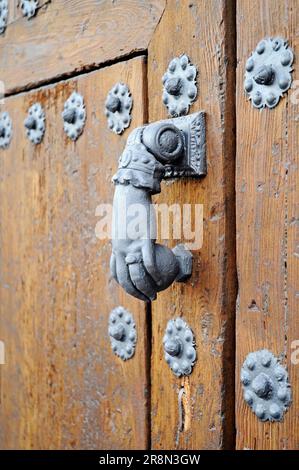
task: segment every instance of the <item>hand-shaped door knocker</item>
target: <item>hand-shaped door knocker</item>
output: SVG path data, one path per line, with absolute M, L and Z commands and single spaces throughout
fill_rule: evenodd
M 112 253 L 110 265 L 112 276 L 129 294 L 144 301 L 154 300 L 158 292 L 165 289 L 175 281 L 184 281 L 192 274 L 192 254 L 182 245 L 178 245 L 172 250 L 165 246 L 156 243 L 156 232 L 155 213 L 152 205 L 151 196 L 161 191 L 160 183 L 163 178 L 169 178 L 191 176 L 202 176 L 206 174 L 205 148 L 205 128 L 204 113 L 200 112 L 192 115 L 154 123 L 135 129 L 130 135 L 123 153 L 120 158 L 118 170 L 112 179 L 116 187 L 113 206 Z

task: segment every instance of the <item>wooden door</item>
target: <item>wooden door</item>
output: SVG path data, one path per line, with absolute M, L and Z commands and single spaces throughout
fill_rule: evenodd
M 0 208 L 1 213 L 0 248 L 1 261 L 0 274 L 0 338 L 5 347 L 5 364 L 1 366 L 0 447 L 4 449 L 129 449 L 148 448 L 150 440 L 150 371 L 149 367 L 151 338 L 148 332 L 149 320 L 146 305 L 129 297 L 114 284 L 109 273 L 110 241 L 96 238 L 97 206 L 101 203 L 111 203 L 113 195 L 111 179 L 128 135 L 128 130 L 120 137 L 109 131 L 104 111 L 107 93 L 115 83 L 122 81 L 128 85 L 134 100 L 131 127 L 135 127 L 147 121 L 146 49 L 164 8 L 162 1 L 144 2 L 124 0 L 120 2 L 96 1 L 77 2 L 62 0 L 41 4 L 35 17 L 28 22 L 14 1 L 10 0 L 8 26 L 0 41 L 1 78 L 6 96 L 1 111 L 8 111 L 13 121 L 13 138 L 9 149 L 1 152 Z M 135 318 L 138 340 L 135 357 L 125 363 L 112 354 L 108 332 L 108 318 L 111 310 L 120 305 L 128 309 Z M 75 89 L 84 97 L 87 115 L 85 130 L 74 144 L 64 133 L 61 115 L 65 101 Z M 46 133 L 41 145 L 33 146 L 26 137 L 23 123 L 29 107 L 39 101 L 46 112 Z
M 1 448 L 54 448 L 142 448 L 148 446 L 148 345 L 146 309 L 143 304 L 125 295 L 112 281 L 109 275 L 110 242 L 97 240 L 95 229 L 97 223 L 96 208 L 101 203 L 111 203 L 113 195 L 112 176 L 117 167 L 117 158 L 127 138 L 113 135 L 103 123 L 105 119 L 103 112 L 107 91 L 120 79 L 128 84 L 136 101 L 132 125 L 140 125 L 145 119 L 144 57 L 139 57 L 87 75 L 6 99 L 5 106 L 13 121 L 14 137 L 8 151 L 1 154 L 1 337 L 5 339 L 6 363 L 2 368 Z M 133 314 L 137 325 L 138 343 L 135 357 L 127 362 L 117 361 L 111 350 L 107 326 L 109 311 L 121 304 Z M 86 130 L 75 144 L 64 134 L 61 113 L 65 101 L 75 89 L 84 97 L 87 113 Z M 24 132 L 23 120 L 29 107 L 38 100 L 46 111 L 46 134 L 41 146 L 32 147 Z
M 162 448 L 214 449 L 233 446 L 234 426 L 234 397 L 233 388 L 234 366 L 234 349 L 233 337 L 236 284 L 234 247 L 235 239 L 234 214 L 234 66 L 233 43 L 234 37 L 233 6 L 231 2 L 214 1 L 200 2 L 169 2 L 149 49 L 148 81 L 149 85 L 149 121 L 168 116 L 160 96 L 160 80 L 166 66 L 173 57 L 185 51 L 198 66 L 199 96 L 191 110 L 204 110 L 207 115 L 207 142 L 208 174 L 203 180 L 184 180 L 165 185 L 158 200 L 172 204 L 176 202 L 203 204 L 203 245 L 200 251 L 193 251 L 194 267 L 191 280 L 185 284 L 174 284 L 159 296 L 152 306 L 152 447 L 156 449 Z M 164 364 L 162 340 L 167 322 L 170 318 L 179 316 L 185 318 L 195 334 L 197 349 L 197 361 L 191 376 L 178 380 Z M 178 401 L 180 389 L 184 389 L 181 411 Z M 184 416 L 183 423 L 179 422 L 181 412 Z
M 278 2 L 272 0 L 249 2 L 238 2 L 237 9 L 238 66 L 237 71 L 237 108 L 238 112 L 237 129 L 236 201 L 237 213 L 237 252 L 239 291 L 236 314 L 236 374 L 237 398 L 236 403 L 237 449 L 299 449 L 299 391 L 298 387 L 299 371 L 297 357 L 299 331 L 298 284 L 299 276 L 298 253 L 298 191 L 299 187 L 298 154 L 298 99 L 296 95 L 298 68 L 299 41 L 298 37 L 299 5 L 297 0 Z M 262 38 L 279 36 L 287 39 L 295 54 L 293 78 L 293 87 L 275 109 L 258 112 L 244 99 L 242 91 L 243 74 L 248 53 L 254 49 Z M 241 366 L 248 353 L 266 348 L 276 355 L 287 369 L 292 390 L 292 403 L 282 422 L 268 423 L 260 422 L 244 402 L 239 379 Z
M 242 91 L 245 61 L 262 37 L 280 35 L 288 39 L 296 55 L 298 51 L 298 0 L 196 0 L 152 0 L 82 1 L 59 0 L 43 3 L 29 22 L 13 0 L 9 0 L 9 20 L 5 34 L 0 36 L 0 76 L 6 95 L 0 111 L 8 111 L 13 121 L 13 138 L 8 149 L 0 151 L 0 340 L 5 348 L 5 363 L 0 366 L 0 449 L 189 449 L 298 448 L 298 372 L 290 357 L 298 329 L 298 238 L 297 230 L 298 142 L 297 111 L 289 93 L 274 110 L 254 110 Z M 203 246 L 194 252 L 193 277 L 185 284 L 174 284 L 149 306 L 129 296 L 112 280 L 109 271 L 111 240 L 99 240 L 96 235 L 97 205 L 111 202 L 114 190 L 111 180 L 130 131 L 141 124 L 168 118 L 162 99 L 162 77 L 171 59 L 186 52 L 197 69 L 198 97 L 189 112 L 204 110 L 206 115 L 207 176 L 199 180 L 186 179 L 165 182 L 155 202 L 203 205 Z M 282 423 L 261 423 L 243 400 L 239 369 L 249 351 L 266 348 L 281 358 L 289 370 L 294 400 Z M 190 377 L 176 378 L 164 360 L 162 340 L 167 321 L 178 316 L 187 320 L 196 338 L 197 360 Z M 112 353 L 108 333 L 108 318 L 111 310 L 122 304 L 135 317 L 138 339 L 134 357 L 125 362 Z M 108 129 L 103 107 L 109 89 L 120 80 L 128 84 L 134 101 L 131 126 L 120 137 Z M 75 143 L 64 134 L 61 114 L 64 103 L 74 89 L 84 97 L 87 115 L 84 131 Z M 26 137 L 23 123 L 29 106 L 38 100 L 46 112 L 46 133 L 41 145 L 33 146 Z M 162 241 L 173 246 L 178 240 Z

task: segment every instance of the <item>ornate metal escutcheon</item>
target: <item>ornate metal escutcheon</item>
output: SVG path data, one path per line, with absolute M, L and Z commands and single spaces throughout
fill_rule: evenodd
M 39 1 L 37 0 L 21 0 L 20 5 L 22 10 L 23 16 L 26 16 L 28 20 L 29 19 L 35 16 L 38 7 Z
M 0 147 L 1 149 L 5 149 L 9 146 L 12 136 L 12 121 L 8 113 L 9 112 L 5 112 L 1 114 L 0 115 Z
M 162 179 L 167 177 L 202 176 L 206 174 L 205 142 L 205 121 L 203 111 L 189 116 L 157 122 L 137 128 L 130 134 L 125 148 L 120 158 L 118 170 L 112 179 L 116 185 L 113 206 L 112 253 L 110 265 L 112 276 L 129 294 L 144 301 L 154 300 L 158 292 L 164 290 L 175 281 L 184 281 L 189 278 L 192 272 L 192 255 L 181 243 L 171 250 L 165 246 L 156 243 L 156 235 L 155 216 L 151 200 L 152 195 L 160 192 Z M 139 233 L 130 233 L 132 213 L 135 209 L 139 210 L 142 217 Z
M 241 369 L 241 381 L 243 385 L 244 399 L 258 418 L 262 421 L 281 421 L 285 412 L 291 404 L 291 391 L 286 369 L 281 365 L 276 357 L 269 351 L 265 349 L 249 353 Z
M 118 134 L 122 134 L 125 129 L 129 127 L 131 120 L 131 111 L 133 103 L 130 91 L 127 85 L 123 83 L 116 83 L 109 92 L 105 104 L 105 113 L 108 122 L 108 126 L 114 133 Z
M 8 17 L 8 0 L 0 0 L 0 34 L 3 34 L 5 31 L 7 25 Z
M 176 376 L 190 375 L 196 359 L 196 354 L 194 336 L 192 331 L 186 322 L 179 317 L 168 322 L 163 340 L 164 351 L 165 355 L 164 356 L 167 363 Z
M 134 320 L 131 313 L 127 311 L 124 307 L 120 306 L 113 310 L 110 314 L 109 319 L 109 330 L 108 328 L 112 348 L 113 352 L 122 359 L 126 360 L 130 358 L 134 355 L 137 338 L 136 327 Z
M 62 116 L 64 123 L 64 130 L 70 139 L 74 141 L 82 134 L 84 128 L 86 117 L 86 113 L 84 101 L 82 96 L 78 92 L 73 92 L 69 98 L 66 101 L 64 105 L 64 111 L 62 112 Z
M 39 144 L 42 140 L 45 132 L 45 114 L 43 109 L 40 103 L 35 103 L 29 108 L 27 117 L 24 122 L 25 130 L 26 128 L 26 133 L 30 141 L 35 144 Z
M 263 108 L 265 107 L 272 108 L 276 106 L 283 95 L 290 87 L 292 82 L 291 71 L 292 73 L 293 52 L 288 46 L 287 40 L 278 37 L 274 38 L 264 38 L 258 45 L 247 61 L 244 85 L 245 90 L 254 107 L 257 108 Z
M 163 85 L 163 92 L 162 99 L 168 110 L 170 116 L 174 117 L 188 114 L 190 105 L 195 101 L 197 94 L 196 76 L 197 72 L 196 67 L 190 63 L 189 57 L 185 54 L 184 54 L 179 57 L 172 59 L 168 66 L 168 68 L 162 79 Z

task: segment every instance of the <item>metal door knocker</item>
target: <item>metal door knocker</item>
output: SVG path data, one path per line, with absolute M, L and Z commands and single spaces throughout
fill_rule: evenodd
M 9 112 L 5 112 L 1 114 L 0 115 L 0 147 L 1 149 L 5 149 L 9 146 L 12 136 L 12 121 L 8 113 Z
M 64 111 L 62 112 L 62 116 L 64 123 L 64 130 L 70 139 L 74 141 L 82 134 L 84 128 L 86 117 L 86 111 L 83 97 L 77 92 L 73 92 L 69 98 L 66 101 L 64 105 Z
M 23 16 L 27 17 L 27 19 L 29 19 L 33 17 L 36 13 L 38 7 L 39 1 L 37 0 L 21 0 L 20 5 L 22 10 Z
M 293 52 L 288 46 L 287 41 L 281 38 L 264 38 L 258 45 L 247 61 L 244 85 L 245 90 L 254 107 L 257 108 L 274 108 L 278 103 L 283 94 L 290 88 L 292 82 L 291 71 L 292 73 Z
M 178 245 L 172 250 L 165 246 L 156 243 L 156 236 L 155 215 L 151 201 L 151 196 L 160 192 L 161 180 L 166 177 L 201 176 L 206 174 L 205 143 L 205 126 L 204 113 L 200 112 L 189 116 L 157 122 L 137 128 L 130 134 L 125 148 L 120 158 L 118 170 L 113 179 L 115 186 L 115 192 L 113 206 L 112 251 L 110 267 L 112 275 L 117 282 L 131 295 L 144 301 L 154 300 L 158 292 L 164 290 L 175 281 L 185 281 L 192 273 L 192 254 L 182 245 Z M 138 232 L 134 231 L 134 225 L 132 220 L 138 211 Z
M 8 0 L 0 0 L 0 34 L 3 34 L 5 31 L 7 25 L 8 17 Z
M 45 132 L 45 114 L 43 109 L 40 103 L 35 103 L 29 108 L 27 117 L 24 122 L 24 125 L 26 129 L 26 133 L 30 141 L 35 144 L 39 144 L 41 142 Z

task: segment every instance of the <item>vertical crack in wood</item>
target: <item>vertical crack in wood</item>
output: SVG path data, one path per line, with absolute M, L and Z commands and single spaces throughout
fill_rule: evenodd
M 146 345 L 147 350 L 146 355 L 146 416 L 146 421 L 147 419 L 146 428 L 146 450 L 151 450 L 151 427 L 152 429 L 151 420 L 151 365 L 152 357 L 151 359 L 152 353 L 152 321 L 151 317 L 152 313 L 151 302 L 146 302 L 146 326 L 147 330 L 145 338 L 147 338 Z
M 145 310 L 146 318 L 146 329 L 147 329 L 145 337 L 146 339 L 146 346 L 147 350 L 145 355 L 146 359 L 146 399 L 147 397 L 146 405 L 147 409 L 146 410 L 146 449 L 150 450 L 152 446 L 151 440 L 152 430 L 152 423 L 151 410 L 152 406 L 151 395 L 151 387 L 152 353 L 152 306 L 151 302 L 147 302 Z M 147 56 L 143 56 L 142 79 L 142 84 L 143 92 L 142 90 L 143 100 L 143 124 L 148 122 L 149 109 L 148 102 L 148 77 L 147 60 Z
M 284 134 L 285 142 L 285 157 L 286 161 L 285 168 L 285 184 L 284 207 L 284 234 L 282 248 L 282 260 L 283 282 L 283 290 L 284 312 L 284 356 L 283 360 L 285 361 L 287 357 L 288 343 L 288 289 L 288 227 L 288 178 L 289 166 L 288 143 L 288 100 L 286 104 L 285 135 Z
M 224 6 L 225 34 L 224 39 L 223 78 L 226 91 L 223 95 L 224 151 L 227 155 L 228 162 L 224 168 L 224 180 L 228 182 L 226 201 L 226 235 L 227 245 L 226 249 L 230 259 L 225 255 L 224 269 L 231 274 L 224 285 L 222 309 L 230 312 L 225 330 L 225 339 L 223 345 L 223 384 L 221 406 L 221 418 L 223 422 L 223 436 L 219 446 L 224 449 L 234 449 L 236 440 L 235 419 L 235 379 L 235 318 L 238 289 L 238 284 L 236 264 L 236 209 L 235 184 L 236 127 L 236 76 L 237 54 L 236 21 L 236 0 L 225 0 Z
M 183 432 L 187 432 L 191 427 L 191 399 L 190 384 L 189 377 L 183 377 L 181 383 L 181 387 L 178 393 L 178 417 L 179 415 L 178 424 L 176 438 L 176 446 L 180 445 L 179 444 L 180 434 Z
M 183 387 L 179 390 L 178 397 L 178 407 L 179 419 L 177 436 L 177 440 L 176 444 L 178 445 L 179 435 L 179 433 L 183 431 L 184 429 L 184 418 L 185 412 L 184 414 L 183 396 L 185 392 L 185 390 Z

